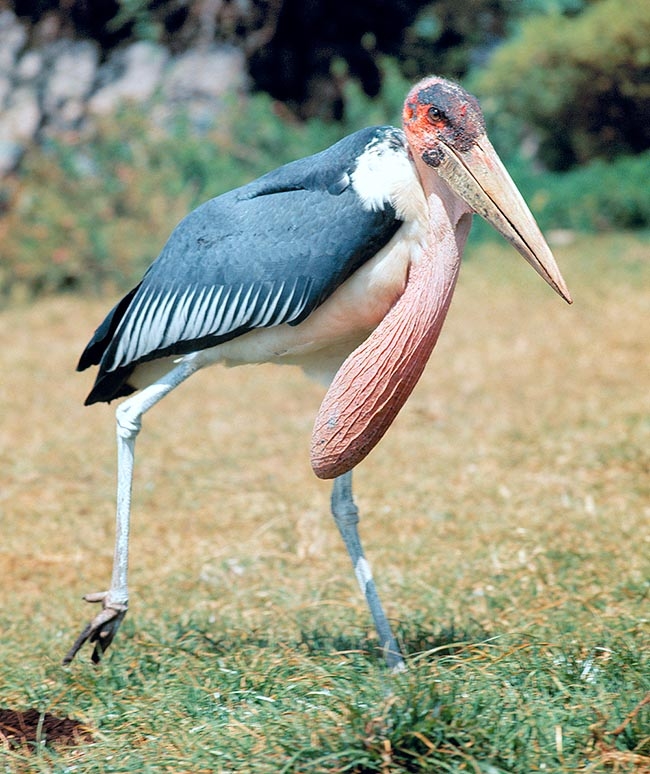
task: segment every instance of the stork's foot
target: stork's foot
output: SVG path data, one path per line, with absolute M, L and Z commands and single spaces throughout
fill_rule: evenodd
M 102 611 L 84 628 L 63 660 L 63 664 L 69 664 L 84 644 L 88 641 L 95 644 L 91 659 L 96 665 L 101 659 L 105 650 L 109 647 L 127 611 L 128 603 L 115 603 L 110 600 L 110 592 L 99 592 L 85 595 L 84 600 L 94 603 L 102 602 Z
M 401 653 L 391 653 L 386 656 L 386 662 L 389 669 L 392 674 L 398 674 L 407 672 L 408 668 Z

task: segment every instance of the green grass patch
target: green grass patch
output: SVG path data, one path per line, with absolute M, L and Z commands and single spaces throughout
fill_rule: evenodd
M 4 770 L 126 772 L 130 771 L 353 772 L 475 771 L 489 773 L 640 771 L 650 755 L 650 706 L 642 704 L 650 688 L 647 652 L 640 651 L 633 634 L 596 632 L 545 643 L 520 634 L 455 645 L 453 654 L 434 649 L 413 657 L 407 675 L 390 675 L 367 653 L 314 652 L 299 641 L 259 640 L 235 632 L 215 640 L 213 624 L 194 620 L 182 626 L 170 620 L 144 622 L 136 617 L 125 626 L 118 657 L 109 657 L 99 670 L 81 662 L 67 671 L 45 658 L 30 668 L 28 689 L 16 654 L 1 666 L 4 701 L 82 719 L 91 728 L 93 742 L 71 749 L 52 749 L 47 743 L 3 752 Z

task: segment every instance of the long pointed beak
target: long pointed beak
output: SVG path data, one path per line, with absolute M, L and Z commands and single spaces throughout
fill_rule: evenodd
M 553 289 L 568 302 L 573 303 L 570 294 L 550 249 L 539 229 L 533 216 L 516 186 L 487 137 L 483 133 L 469 151 L 461 152 L 441 143 L 445 155 L 436 171 L 469 206 L 502 234 Z

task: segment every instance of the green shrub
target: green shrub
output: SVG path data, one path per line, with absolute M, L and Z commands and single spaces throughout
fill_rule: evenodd
M 533 127 L 540 141 L 539 158 L 549 167 L 560 170 L 598 158 L 610 159 L 616 156 L 641 152 L 650 147 L 650 89 L 650 3 L 624 0 L 600 0 L 572 18 L 555 13 L 532 17 L 522 22 L 519 33 L 497 50 L 487 66 L 473 77 L 473 87 L 483 99 L 489 121 L 502 136 L 504 143 L 518 144 L 524 129 L 520 120 L 511 117 L 524 117 L 529 127 Z
M 640 155 L 621 157 L 609 163 L 598 160 L 577 169 L 562 173 L 536 172 L 528 161 L 513 158 L 507 166 L 544 232 L 560 229 L 566 229 L 584 232 L 596 232 L 635 229 L 650 229 L 650 187 L 647 183 L 650 166 L 650 151 Z M 471 239 L 475 242 L 498 238 L 496 232 L 476 217 Z
M 585 231 L 650 228 L 650 187 L 648 183 L 650 168 L 650 151 L 638 156 L 620 157 L 610 164 L 597 160 L 586 166 L 567 173 L 542 176 L 538 188 L 531 196 L 532 205 L 536 208 L 541 223 L 548 228 L 567 228 Z
M 201 202 L 249 180 L 288 160 L 321 149 L 338 138 L 341 128 L 312 123 L 304 126 L 286 123 L 275 114 L 271 100 L 261 95 L 245 101 L 234 100 L 220 116 L 219 125 L 203 135 L 191 129 L 189 122 L 179 117 L 166 129 L 155 126 L 143 110 L 131 107 L 102 122 L 90 138 L 72 141 L 59 141 L 29 152 L 14 182 L 7 213 L 0 220 L 0 298 L 21 297 L 67 289 L 100 288 L 110 285 L 123 288 L 136 282 L 161 248 L 172 229 L 188 211 Z

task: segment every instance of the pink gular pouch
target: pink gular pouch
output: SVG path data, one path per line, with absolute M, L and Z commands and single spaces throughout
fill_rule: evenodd
M 449 308 L 460 266 L 460 256 L 469 228 L 469 217 L 465 216 L 466 228 L 461 227 L 455 236 L 450 228 L 442 233 L 430 223 L 430 228 L 438 232 L 428 243 L 437 245 L 433 251 L 424 250 L 417 260 L 411 262 L 404 292 L 376 329 L 346 360 L 337 373 L 322 403 L 314 425 L 311 450 L 311 465 L 319 478 L 331 478 L 341 475 L 361 462 L 381 439 L 410 395 L 421 375 L 437 341 Z M 429 203 L 436 210 L 443 207 L 439 201 Z

